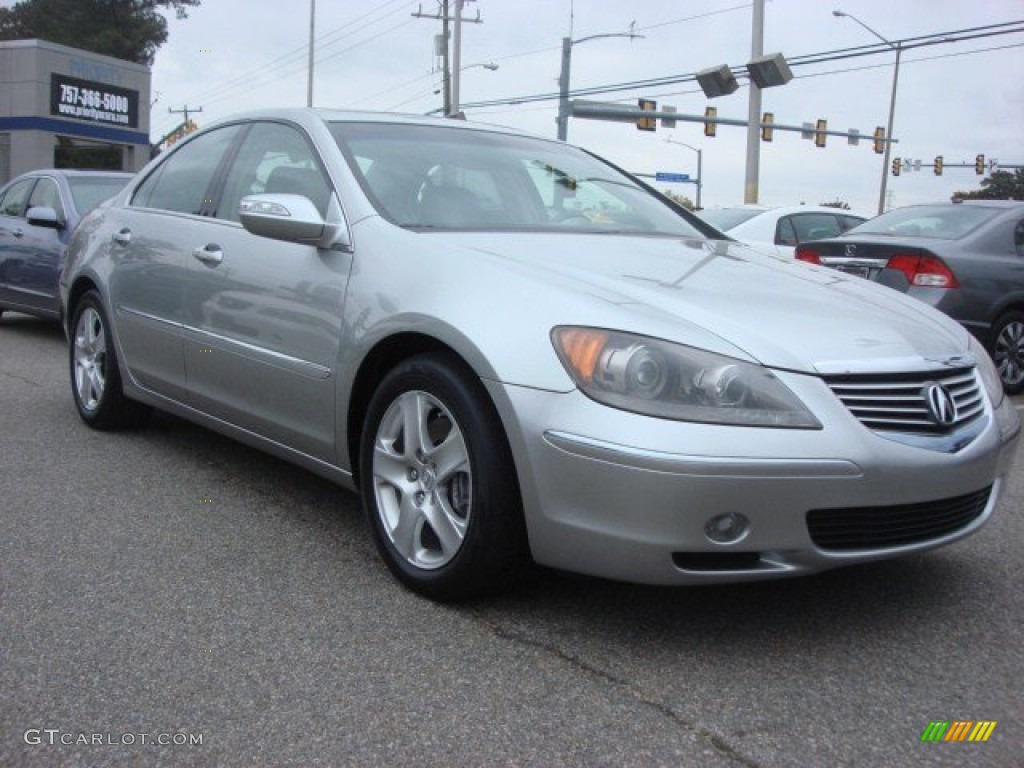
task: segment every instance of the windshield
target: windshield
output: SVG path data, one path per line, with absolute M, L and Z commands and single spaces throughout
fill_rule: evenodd
M 703 235 L 698 224 L 693 224 L 665 200 L 639 186 L 633 179 L 585 152 L 561 143 L 461 127 L 334 122 L 329 127 L 371 201 L 383 216 L 400 226 L 420 230 L 501 230 L 623 232 L 691 237 Z
M 723 231 L 727 231 L 765 212 L 761 210 L 742 208 L 723 208 L 721 209 L 702 210 L 699 215 L 703 220 Z
M 916 206 L 897 209 L 880 215 L 848 231 L 846 235 L 858 235 L 869 234 L 899 237 L 920 237 L 953 240 L 961 238 L 999 213 L 999 209 L 977 206 L 950 205 Z
M 68 182 L 75 205 L 79 215 L 83 216 L 89 211 L 104 201 L 117 194 L 131 180 L 130 176 L 121 177 L 114 176 L 110 177 L 69 177 Z

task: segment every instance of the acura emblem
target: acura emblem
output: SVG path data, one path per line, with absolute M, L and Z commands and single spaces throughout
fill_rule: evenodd
M 845 255 L 848 257 L 856 257 L 856 244 L 847 244 L 845 247 Z
M 957 407 L 954 399 L 950 392 L 939 383 L 932 382 L 925 385 L 922 393 L 926 401 L 931 419 L 939 426 L 948 427 L 955 423 L 958 415 Z

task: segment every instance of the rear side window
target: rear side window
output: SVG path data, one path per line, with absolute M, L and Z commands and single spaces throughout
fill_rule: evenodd
M 198 215 L 202 212 L 213 177 L 241 127 L 229 126 L 199 136 L 178 149 L 142 183 L 133 196 L 132 205 Z

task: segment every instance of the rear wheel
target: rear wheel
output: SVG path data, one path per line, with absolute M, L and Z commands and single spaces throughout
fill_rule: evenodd
M 991 353 L 1005 390 L 1009 395 L 1024 392 L 1024 312 L 1012 311 L 1002 316 L 993 328 Z
M 492 405 L 478 383 L 455 362 L 442 355 L 422 355 L 403 362 L 386 375 L 371 400 L 363 430 L 360 455 L 361 493 L 374 540 L 389 569 L 410 589 L 435 600 L 451 601 L 498 590 L 517 576 L 527 561 L 526 542 L 517 476 L 503 430 Z
M 90 427 L 103 430 L 140 425 L 150 414 L 151 408 L 124 397 L 115 349 L 105 313 L 96 291 L 87 291 L 80 299 L 75 308 L 72 326 L 73 332 L 70 348 L 70 376 L 75 403 L 80 416 Z

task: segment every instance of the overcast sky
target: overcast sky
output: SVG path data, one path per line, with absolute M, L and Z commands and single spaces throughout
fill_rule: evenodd
M 741 65 L 750 59 L 752 8 L 745 0 L 478 0 L 466 3 L 466 16 L 484 21 L 463 26 L 462 63 L 468 65 L 497 62 L 496 72 L 472 65 L 462 73 L 462 102 L 556 92 L 562 38 L 628 31 L 632 21 L 644 39 L 597 39 L 574 46 L 571 84 L 574 88 L 692 73 L 718 64 Z M 900 141 L 893 155 L 931 161 L 942 154 L 946 163 L 971 162 L 971 169 L 948 168 L 940 179 L 928 169 L 889 178 L 893 206 L 948 198 L 954 190 L 978 188 L 973 162 L 977 153 L 1024 165 L 1024 33 L 908 50 L 901 65 L 894 134 Z M 158 52 L 153 69 L 153 138 L 175 125 L 167 107 L 202 106 L 199 123 L 251 108 L 305 105 L 309 0 L 206 0 L 183 21 L 169 16 L 169 42 Z M 441 105 L 440 76 L 432 47 L 441 22 L 413 17 L 412 12 L 437 13 L 438 0 L 318 0 L 316 12 L 317 54 L 314 101 L 317 106 L 424 113 Z M 765 12 L 764 51 L 790 58 L 879 42 L 854 20 L 834 17 L 831 10 L 841 8 L 892 41 L 1024 19 L 1024 1 L 1014 0 L 768 0 Z M 668 136 L 703 150 L 705 208 L 743 203 L 745 129 L 719 126 L 717 138 L 705 138 L 700 124 L 679 123 L 677 129 L 642 132 L 628 124 L 571 119 L 568 139 L 636 172 L 677 171 L 696 176 L 696 152 L 665 142 Z M 761 143 L 760 202 L 767 204 L 817 203 L 840 198 L 866 214 L 877 208 L 882 159 L 867 140 L 850 147 L 842 137 L 829 137 L 827 148 L 817 148 L 798 134 L 777 132 L 771 144 Z M 791 83 L 763 91 L 763 110 L 774 112 L 777 123 L 797 124 L 826 117 L 830 130 L 856 128 L 867 135 L 887 121 L 894 59 L 893 53 L 796 68 Z M 694 115 L 713 102 L 722 117 L 746 119 L 748 88 L 709 102 L 693 82 L 590 98 L 629 101 L 645 95 Z M 554 138 L 557 101 L 467 110 L 469 119 L 504 124 Z M 695 197 L 693 184 L 674 184 L 671 190 Z

